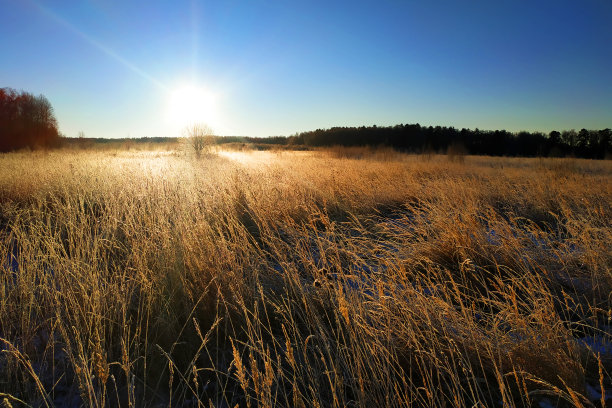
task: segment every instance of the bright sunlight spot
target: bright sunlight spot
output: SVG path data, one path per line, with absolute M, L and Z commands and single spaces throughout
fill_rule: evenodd
M 167 119 L 170 124 L 178 129 L 181 129 L 195 123 L 206 123 L 214 127 L 218 120 L 218 113 L 216 107 L 216 99 L 214 94 L 203 87 L 193 84 L 187 84 L 176 88 L 169 94 L 167 113 Z

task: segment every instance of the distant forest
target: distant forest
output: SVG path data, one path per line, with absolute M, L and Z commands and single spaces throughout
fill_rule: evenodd
M 236 136 L 224 136 L 216 138 L 216 144 L 247 144 L 255 148 L 264 149 L 279 145 L 295 148 L 302 147 L 355 146 L 387 146 L 401 151 L 415 153 L 445 153 L 501 156 L 548 157 L 562 157 L 569 156 L 598 159 L 612 159 L 612 130 L 608 128 L 601 130 L 576 130 L 553 131 L 548 134 L 524 131 L 515 133 L 504 130 L 457 129 L 452 127 L 427 127 L 416 124 L 402 125 L 386 127 L 336 127 L 299 133 L 291 136 L 256 137 Z M 63 144 L 67 146 L 120 145 L 128 146 L 146 143 L 176 143 L 180 139 L 165 137 L 147 137 L 138 139 L 105 139 L 101 138 L 65 139 Z
M 404 151 L 420 153 L 425 152 L 445 153 L 451 150 L 456 153 L 461 152 L 479 155 L 510 156 L 571 156 L 600 159 L 612 157 L 612 130 L 608 128 L 601 130 L 579 130 L 553 131 L 548 134 L 523 131 L 515 133 L 504 130 L 457 129 L 453 127 L 427 127 L 416 124 L 399 125 L 387 127 L 336 127 L 300 133 L 286 139 L 288 143 L 310 146 L 330 146 L 334 145 L 351 146 L 381 145 L 388 146 Z

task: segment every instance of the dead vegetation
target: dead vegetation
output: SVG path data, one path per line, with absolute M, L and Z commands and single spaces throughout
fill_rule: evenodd
M 394 152 L 336 148 L 330 151 L 300 152 L 226 151 L 199 161 L 179 151 L 67 151 L 6 154 L 0 157 L 0 399 L 11 406 L 201 406 L 467 406 L 605 406 L 612 394 L 612 271 L 612 164 L 574 159 L 513 159 L 464 156 L 408 156 Z

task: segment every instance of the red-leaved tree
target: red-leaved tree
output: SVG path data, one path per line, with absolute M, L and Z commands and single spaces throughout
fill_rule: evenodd
M 47 99 L 42 95 L 36 97 L 26 92 L 18 92 L 10 88 L 0 88 L 0 153 L 25 148 L 43 148 L 55 146 L 59 143 L 60 136 L 57 127 L 57 122 L 51 105 Z

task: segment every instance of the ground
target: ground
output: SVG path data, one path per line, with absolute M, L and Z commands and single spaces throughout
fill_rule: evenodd
M 10 405 L 104 406 L 108 405 L 319 406 L 601 406 L 612 401 L 612 243 L 612 163 L 608 161 L 402 154 L 389 150 L 355 148 L 308 151 L 218 151 L 199 157 L 177 148 L 150 150 L 69 150 L 11 153 L 0 156 L 0 398 Z

